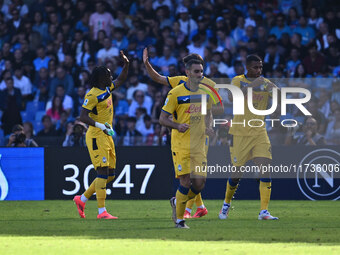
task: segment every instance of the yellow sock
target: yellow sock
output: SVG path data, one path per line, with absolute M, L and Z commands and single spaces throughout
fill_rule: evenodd
M 106 181 L 107 184 L 113 181 L 115 177 L 115 175 L 111 176 L 108 176 L 107 183 Z
M 225 197 L 225 203 L 231 203 L 231 201 L 237 189 L 238 185 L 237 183 L 234 183 L 230 178 L 227 182 L 226 192 Z
M 197 194 L 198 196 L 199 192 L 198 192 L 191 186 L 188 193 L 188 200 L 190 200 L 196 197 Z
M 184 214 L 186 206 L 186 202 L 188 201 L 188 193 L 189 189 L 184 187 L 180 185 L 176 193 L 176 211 L 177 219 L 179 220 L 183 220 L 184 218 Z
M 261 209 L 262 210 L 266 210 L 268 209 L 268 205 L 270 200 L 271 192 L 271 182 L 266 182 L 260 181 L 259 189 L 260 191 Z
M 186 204 L 186 208 L 192 209 L 195 199 L 195 198 L 188 200 Z
M 102 208 L 105 207 L 106 191 L 106 187 L 107 179 L 97 177 L 96 180 L 95 186 L 96 192 L 97 201 L 98 205 L 98 208 Z
M 84 192 L 84 196 L 88 199 L 90 199 L 90 198 L 95 192 L 95 186 L 97 177 L 91 184 L 89 188 Z
M 203 202 L 202 197 L 200 192 L 196 197 L 195 199 L 196 205 L 197 208 L 201 206 L 203 206 Z
M 88 199 L 90 199 L 90 198 L 95 192 L 95 188 L 96 178 L 91 184 L 89 188 L 84 192 L 84 196 Z M 114 180 L 115 176 L 108 176 L 107 182 L 106 182 L 107 184 Z

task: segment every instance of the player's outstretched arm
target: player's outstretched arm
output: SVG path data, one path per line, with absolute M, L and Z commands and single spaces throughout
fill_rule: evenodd
M 184 133 L 189 127 L 189 125 L 185 123 L 181 124 L 173 122 L 169 117 L 171 115 L 163 111 L 162 111 L 160 115 L 159 121 L 161 125 L 169 128 L 176 129 L 180 132 Z
M 148 59 L 148 51 L 146 47 L 143 51 L 143 62 L 146 68 L 146 70 L 148 74 L 152 80 L 163 85 L 168 86 L 167 78 L 166 77 L 161 75 L 155 70 L 153 68 Z
M 127 57 L 125 55 L 121 49 L 120 54 L 120 56 L 123 60 L 124 61 L 124 65 L 122 70 L 118 77 L 113 82 L 115 86 L 115 88 L 117 88 L 122 85 L 125 81 L 127 77 L 128 73 L 129 65 L 129 61 Z

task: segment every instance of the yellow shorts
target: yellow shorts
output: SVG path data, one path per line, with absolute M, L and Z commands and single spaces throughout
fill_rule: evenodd
M 176 178 L 180 178 L 178 177 L 182 175 L 191 174 L 196 175 L 202 177 L 206 177 L 207 173 L 206 172 L 207 161 L 206 156 L 204 151 L 196 153 L 184 152 L 176 152 L 172 152 L 173 157 L 173 161 L 174 165 Z
M 116 165 L 116 159 L 115 148 L 113 140 L 111 136 L 108 136 L 104 134 L 100 136 L 95 137 L 88 134 L 86 134 L 86 142 L 92 164 L 93 164 L 95 169 L 99 167 L 108 167 L 114 169 L 115 169 Z
M 234 166 L 242 166 L 246 164 L 250 160 L 254 158 L 260 157 L 272 159 L 271 146 L 267 133 L 263 135 L 255 136 L 238 136 L 232 135 L 231 140 L 230 151 L 231 161 Z

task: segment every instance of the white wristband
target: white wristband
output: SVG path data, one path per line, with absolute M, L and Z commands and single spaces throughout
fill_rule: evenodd
M 106 128 L 107 127 L 103 124 L 98 122 L 95 122 L 95 127 L 99 128 L 104 131 Z

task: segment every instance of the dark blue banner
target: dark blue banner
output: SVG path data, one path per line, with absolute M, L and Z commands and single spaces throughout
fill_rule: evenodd
M 0 200 L 44 200 L 44 148 L 0 148 Z

